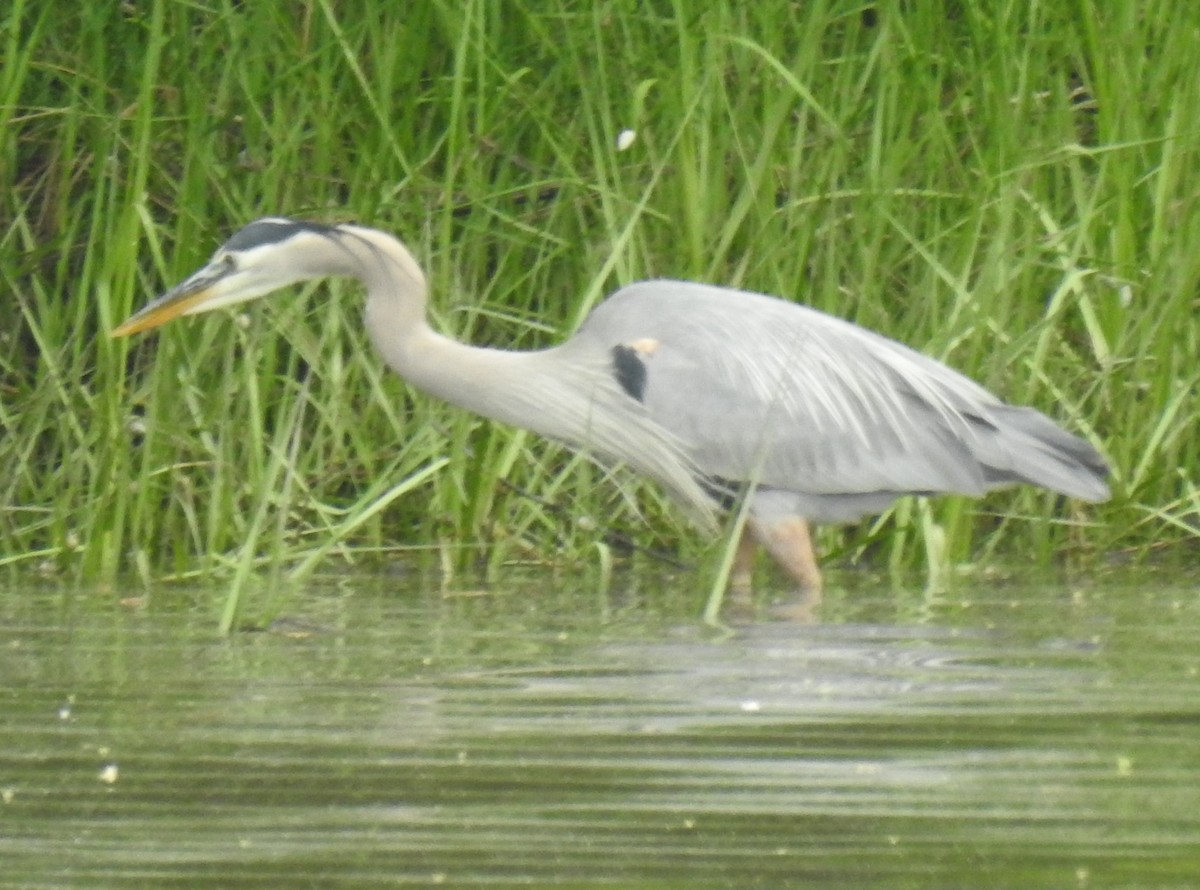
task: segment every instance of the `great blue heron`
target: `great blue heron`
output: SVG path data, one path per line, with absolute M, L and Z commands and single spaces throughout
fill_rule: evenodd
M 735 589 L 748 590 L 755 545 L 763 546 L 801 590 L 817 596 L 822 585 L 806 523 L 840 523 L 881 511 L 903 494 L 955 493 L 977 496 L 1012 483 L 1030 483 L 1093 503 L 1109 498 L 1106 463 L 1096 449 L 1032 408 L 1010 406 L 948 367 L 887 338 L 822 312 L 770 296 L 684 281 L 654 280 L 624 286 L 596 308 L 573 336 L 560 345 L 539 351 L 517 352 L 468 346 L 434 332 L 426 321 L 427 286 L 421 269 L 402 243 L 384 232 L 351 224 L 326 225 L 283 218 L 266 218 L 248 224 L 220 247 L 206 266 L 116 328 L 112 336 L 125 336 L 160 325 L 178 316 L 233 305 L 302 280 L 338 276 L 357 278 L 367 287 L 365 321 L 372 342 L 387 364 L 416 388 L 482 415 L 568 443 L 606 460 L 623 462 L 656 480 L 703 525 L 713 527 L 715 511 L 745 492 L 749 512 L 730 575 Z

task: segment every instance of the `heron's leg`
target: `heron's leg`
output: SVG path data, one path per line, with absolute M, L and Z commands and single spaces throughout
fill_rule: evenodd
M 802 518 L 793 516 L 776 519 L 751 518 L 748 524 L 749 528 L 775 561 L 796 584 L 798 593 L 802 594 L 807 602 L 814 603 L 820 600 L 822 585 L 822 577 L 814 554 L 808 522 Z

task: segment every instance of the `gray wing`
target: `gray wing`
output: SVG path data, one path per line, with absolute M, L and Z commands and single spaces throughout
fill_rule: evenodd
M 806 307 L 767 296 L 686 282 L 646 281 L 623 288 L 595 309 L 575 339 L 612 351 L 614 372 L 655 422 L 682 443 L 697 469 L 725 480 L 755 480 L 760 486 L 800 494 L 804 515 L 828 522 L 877 511 L 901 493 L 953 492 L 975 495 L 1012 482 L 1028 482 L 1092 501 L 1108 498 L 1103 459 L 1088 443 L 1065 432 L 1038 411 L 1006 405 L 977 384 L 929 357 L 847 322 Z

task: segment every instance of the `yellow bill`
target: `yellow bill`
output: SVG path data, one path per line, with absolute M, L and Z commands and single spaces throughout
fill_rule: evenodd
M 162 296 L 148 304 L 110 332 L 110 338 L 124 337 L 160 326 L 180 316 L 212 307 L 206 305 L 220 295 L 217 285 L 226 270 L 209 266 L 197 273 Z

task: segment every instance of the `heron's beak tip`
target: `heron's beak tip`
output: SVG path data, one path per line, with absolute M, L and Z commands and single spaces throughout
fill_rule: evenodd
M 186 284 L 170 292 L 139 310 L 111 331 L 108 336 L 113 339 L 127 336 L 158 327 L 186 313 L 207 300 L 212 294 L 209 286 L 190 287 Z
M 161 311 L 149 311 L 152 307 L 134 314 L 108 333 L 111 339 L 123 338 L 159 326 L 174 317 L 177 313 L 166 315 Z
M 111 339 L 123 338 L 137 331 L 132 323 L 134 319 L 131 318 L 110 331 L 107 336 Z

